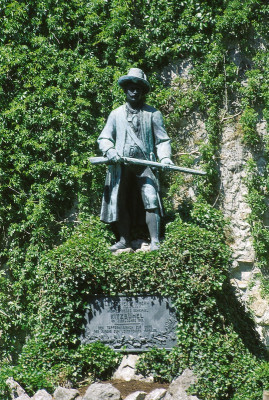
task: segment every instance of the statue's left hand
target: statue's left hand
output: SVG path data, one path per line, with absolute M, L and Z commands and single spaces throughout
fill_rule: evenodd
M 161 162 L 163 164 L 170 165 L 174 165 L 174 164 L 170 158 L 166 157 L 162 159 Z

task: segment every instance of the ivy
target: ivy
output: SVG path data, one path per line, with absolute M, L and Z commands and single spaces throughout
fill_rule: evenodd
M 249 217 L 254 242 L 254 246 L 257 256 L 257 262 L 264 274 L 262 278 L 263 285 L 266 293 L 268 293 L 268 283 L 266 277 L 268 269 L 269 243 L 268 227 L 266 225 L 266 219 L 268 196 L 268 162 L 269 158 L 268 137 L 267 130 L 264 135 L 258 136 L 257 131 L 258 115 L 262 113 L 263 122 L 268 125 L 268 111 L 269 107 L 267 90 L 265 88 L 266 78 L 268 71 L 267 63 L 268 59 L 268 54 L 264 51 L 259 51 L 254 59 L 254 68 L 246 74 L 248 78 L 246 87 L 242 91 L 244 95 L 244 100 L 245 108 L 240 121 L 242 125 L 243 135 L 243 140 L 249 147 L 253 155 L 248 163 L 246 183 L 248 188 L 247 200 L 251 208 L 251 213 Z M 258 160 L 256 155 L 259 151 L 263 159 L 262 165 Z
M 12 374 L 31 391 L 43 386 L 52 391 L 55 384 L 70 379 L 76 384 L 90 372 L 96 378 L 98 369 L 108 374 L 119 358 L 100 345 L 83 349 L 79 347 L 77 336 L 87 296 L 93 292 L 112 294 L 122 291 L 129 294 L 157 291 L 174 298 L 182 323 L 179 327 L 180 346 L 171 353 L 153 351 L 143 369 L 157 358 L 154 369 L 156 378 L 168 380 L 180 373 L 185 366 L 196 367 L 199 376 L 200 398 L 259 399 L 268 371 L 266 362 L 257 350 L 258 341 L 243 340 L 242 327 L 253 326 L 230 310 L 239 304 L 221 306 L 222 290 L 225 286 L 229 267 L 225 235 L 226 224 L 218 211 L 209 205 L 219 206 L 219 158 L 223 120 L 240 114 L 240 131 L 243 140 L 254 156 L 249 164 L 247 184 L 249 190 L 248 201 L 252 210 L 250 220 L 258 261 L 263 271 L 268 269 L 268 230 L 265 223 L 268 187 L 268 137 L 258 137 L 256 127 L 258 121 L 268 122 L 268 7 L 262 0 L 217 0 L 213 5 L 207 0 L 126 1 L 118 0 L 69 1 L 33 0 L 26 2 L 3 0 L 0 6 L 1 31 L 0 36 L 0 218 L 1 224 L 0 247 L 1 270 L 0 279 L 0 321 L 2 334 L 0 339 L 1 363 L 0 382 L 4 391 L 4 377 Z M 182 175 L 168 174 L 162 177 L 164 202 L 169 212 L 166 240 L 159 254 L 124 255 L 115 260 L 106 249 L 113 235 L 94 218 L 99 212 L 105 169 L 91 167 L 87 158 L 97 152 L 96 141 L 110 110 L 123 103 L 124 95 L 115 83 L 133 65 L 145 70 L 154 88 L 147 101 L 161 110 L 174 147 L 175 162 L 192 168 L 198 161 L 207 174 L 205 178 L 189 180 Z M 194 146 L 200 156 L 184 156 L 187 138 L 181 135 L 180 120 L 197 111 L 206 122 L 206 137 Z M 168 65 L 177 65 L 187 59 L 191 68 L 187 84 L 185 78 L 164 81 L 161 71 Z M 184 204 L 183 188 L 191 184 L 197 197 L 197 204 Z M 264 153 L 265 166 L 257 168 L 256 155 L 261 149 Z M 234 49 L 242 55 L 242 60 L 238 65 Z M 185 224 L 176 214 L 177 207 Z M 264 292 L 268 294 L 268 287 L 264 281 Z M 233 355 L 229 346 L 236 348 Z
M 54 385 L 70 379 L 74 384 L 86 379 L 88 374 L 93 378 L 107 376 L 119 362 L 119 357 L 111 350 L 100 344 L 81 346 L 78 339 L 83 330 L 83 318 L 90 294 L 113 295 L 121 294 L 132 295 L 155 293 L 171 297 L 176 308 L 178 320 L 178 345 L 170 352 L 154 349 L 143 357 L 139 367 L 142 373 L 153 372 L 156 380 L 171 380 L 187 367 L 194 369 L 200 379 L 193 391 L 203 398 L 218 399 L 233 394 L 235 398 L 245 384 L 244 394 L 254 399 L 247 386 L 248 381 L 260 364 L 258 360 L 266 357 L 250 319 L 236 299 L 228 283 L 230 252 L 223 236 L 216 235 L 216 228 L 221 229 L 226 224 L 219 212 L 205 205 L 192 211 L 193 222 L 183 223 L 179 217 L 168 225 L 165 240 L 157 253 L 122 254 L 116 257 L 110 253 L 109 248 L 112 238 L 111 233 L 95 218 L 78 226 L 70 238 L 63 244 L 44 254 L 36 267 L 35 276 L 31 277 L 31 287 L 27 292 L 26 310 L 18 296 L 26 279 L 13 288 L 15 297 L 9 307 L 13 319 L 6 324 L 10 331 L 16 325 L 22 329 L 20 313 L 27 313 L 28 317 L 24 330 L 31 333 L 13 366 L 5 366 L 0 375 L 0 384 L 3 391 L 6 376 L 11 373 L 31 392 L 43 386 L 52 392 Z M 266 376 L 258 379 L 252 384 L 253 393 L 260 394 L 266 383 Z M 239 326 L 234 326 L 235 320 Z

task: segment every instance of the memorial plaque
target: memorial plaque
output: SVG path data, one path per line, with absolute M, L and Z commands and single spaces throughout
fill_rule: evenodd
M 80 341 L 84 344 L 100 341 L 116 350 L 133 351 L 144 351 L 152 347 L 170 349 L 176 345 L 176 328 L 177 322 L 175 312 L 169 299 L 158 296 L 144 296 L 128 297 L 124 296 L 106 297 L 98 297 L 91 298 L 88 309 L 85 316 L 86 321 L 85 332 Z

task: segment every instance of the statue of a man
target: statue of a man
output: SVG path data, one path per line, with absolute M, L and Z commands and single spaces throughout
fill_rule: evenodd
M 155 250 L 159 249 L 160 218 L 162 211 L 159 194 L 158 181 L 150 167 L 120 164 L 121 157 L 132 157 L 140 159 L 154 161 L 158 160 L 164 164 L 174 164 L 171 160 L 171 149 L 170 140 L 164 127 L 161 113 L 154 108 L 144 103 L 145 96 L 150 90 L 150 85 L 143 71 L 137 68 L 131 68 L 127 75 L 121 77 L 117 82 L 126 94 L 126 103 L 111 112 L 105 126 L 98 139 L 99 148 L 112 163 L 109 167 L 106 179 L 101 211 L 101 220 L 107 223 L 115 223 L 119 236 L 119 241 L 112 246 L 110 250 L 114 251 L 130 247 L 130 230 L 132 225 L 138 221 L 138 212 L 143 209 L 151 240 L 150 249 Z

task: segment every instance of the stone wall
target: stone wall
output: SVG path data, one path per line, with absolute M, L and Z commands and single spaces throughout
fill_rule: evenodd
M 261 297 L 260 290 L 260 282 L 259 278 L 261 271 L 255 266 L 255 253 L 249 225 L 247 221 L 251 211 L 246 201 L 247 188 L 244 182 L 246 175 L 246 162 L 251 156 L 243 145 L 240 135 L 237 134 L 237 122 L 235 122 L 224 127 L 223 131 L 220 161 L 220 171 L 222 192 L 221 201 L 221 207 L 224 211 L 224 215 L 229 218 L 230 222 L 232 240 L 231 245 L 233 256 L 233 263 L 231 273 L 231 282 L 242 302 L 252 311 L 257 324 L 257 329 L 262 339 L 269 349 L 269 305 L 267 301 Z M 263 162 L 262 155 L 259 162 Z
M 220 182 L 219 193 L 216 193 L 216 205 L 223 210 L 224 214 L 230 221 L 230 229 L 229 240 L 232 251 L 233 262 L 231 272 L 231 282 L 238 296 L 248 310 L 251 310 L 257 325 L 257 329 L 265 345 L 269 348 L 269 302 L 261 296 L 260 281 L 261 272 L 255 264 L 255 253 L 248 218 L 251 211 L 247 203 L 246 198 L 248 191 L 244 181 L 246 174 L 246 164 L 249 158 L 253 156 L 243 144 L 239 121 L 239 112 L 234 117 L 230 116 L 223 118 L 223 127 L 220 154 L 219 166 Z M 192 112 L 181 120 L 179 130 L 179 135 L 186 139 L 186 151 L 198 150 L 197 142 L 207 140 L 204 118 L 197 112 Z M 168 66 L 163 72 L 162 76 L 165 82 L 173 85 L 173 78 L 180 77 L 185 80 L 182 90 L 186 89 L 189 84 L 189 73 L 191 66 L 189 61 L 184 61 L 176 65 Z M 182 190 L 182 194 L 178 197 L 178 203 L 187 196 L 195 201 L 195 190 L 191 187 L 191 179 Z M 257 126 L 257 131 L 261 136 L 267 134 L 267 129 L 265 121 L 260 120 Z M 265 164 L 262 153 L 254 155 L 258 168 L 263 168 Z M 265 225 L 269 226 L 269 210 L 265 217 Z

